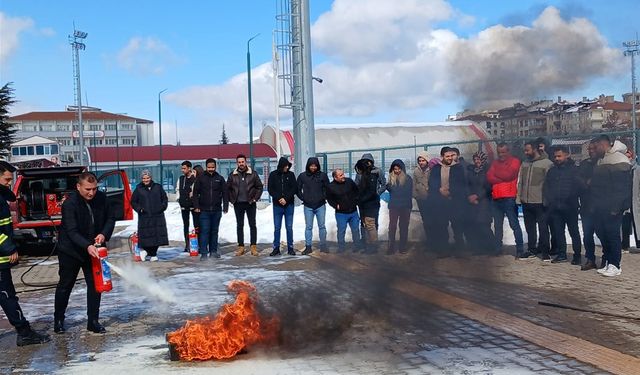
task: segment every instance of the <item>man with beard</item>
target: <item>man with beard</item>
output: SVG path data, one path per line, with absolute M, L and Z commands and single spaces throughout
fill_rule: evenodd
M 78 178 L 75 191 L 69 194 L 62 206 L 62 224 L 59 234 L 58 253 L 60 278 L 55 293 L 54 332 L 61 334 L 66 332 L 64 321 L 69 298 L 76 281 L 80 269 L 82 269 L 86 283 L 87 297 L 87 313 L 88 319 L 87 330 L 96 333 L 105 333 L 106 329 L 99 323 L 99 311 L 101 296 L 95 289 L 91 258 L 99 258 L 98 246 L 106 243 L 112 234 L 115 225 L 115 221 L 111 211 L 111 206 L 105 193 L 97 190 L 98 181 L 95 175 L 89 172 L 83 172 Z
M 556 146 L 554 152 L 554 165 L 547 173 L 543 188 L 544 200 L 552 226 L 552 231 L 556 239 L 557 254 L 551 263 L 567 262 L 567 246 L 565 234 L 565 226 L 567 227 L 572 240 L 573 256 L 571 265 L 581 265 L 581 241 L 578 226 L 578 196 L 584 188 L 582 181 L 579 177 L 578 170 L 573 160 L 569 158 L 569 152 L 566 146 Z
M 329 184 L 327 174 L 321 171 L 319 161 L 317 157 L 310 157 L 307 161 L 305 171 L 300 174 L 297 179 L 298 189 L 297 195 L 302 201 L 304 206 L 305 224 L 305 250 L 301 253 L 308 256 L 312 251 L 313 227 L 314 217 L 316 218 L 318 225 L 321 252 L 328 252 L 326 241 L 326 237 L 327 233 L 325 225 L 326 205 L 326 189 Z
M 546 156 L 542 156 L 537 146 L 534 142 L 526 142 L 524 145 L 524 152 L 526 160 L 521 164 L 518 181 L 518 199 L 522 205 L 525 227 L 528 237 L 528 251 L 522 254 L 521 258 L 526 258 L 540 254 L 543 261 L 550 261 L 549 250 L 549 232 L 545 210 L 543 204 L 543 196 L 542 192 L 546 174 L 553 164 Z M 535 230 L 537 225 L 538 231 Z
M 337 232 L 338 252 L 342 254 L 346 249 L 345 237 L 347 225 L 350 227 L 353 242 L 355 247 L 359 244 L 360 238 L 359 225 L 360 219 L 357 211 L 358 195 L 358 188 L 354 181 L 347 177 L 342 169 L 335 169 L 332 173 L 333 180 L 328 186 L 326 192 L 327 201 L 335 210 L 335 215 L 337 226 Z
M 17 346 L 23 346 L 44 343 L 50 341 L 49 336 L 35 332 L 31 328 L 29 323 L 25 317 L 19 304 L 12 278 L 11 267 L 17 264 L 19 258 L 17 248 L 13 240 L 13 226 L 10 209 L 8 201 L 15 202 L 16 198 L 10 188 L 14 173 L 16 169 L 11 165 L 4 161 L 0 161 L 0 304 L 8 321 L 17 330 L 17 337 L 16 342 Z
M 269 256 L 281 255 L 280 242 L 282 223 L 283 216 L 285 220 L 285 224 L 287 240 L 287 251 L 288 255 L 296 255 L 293 246 L 293 231 L 294 201 L 297 190 L 297 183 L 295 175 L 290 169 L 292 165 L 285 157 L 280 157 L 278 164 L 277 169 L 269 174 L 268 181 L 268 191 L 273 200 L 274 237 L 273 244 L 273 249 Z
M 216 159 L 210 158 L 205 161 L 206 171 L 198 176 L 193 189 L 193 200 L 194 212 L 198 215 L 200 222 L 199 227 L 201 228 L 200 241 L 200 260 L 205 261 L 212 257 L 215 258 L 220 258 L 220 254 L 218 251 L 218 235 L 222 214 L 228 212 L 229 197 L 227 185 L 223 176 L 216 172 L 217 164 Z
M 247 165 L 245 155 L 239 154 L 236 158 L 237 167 L 229 176 L 227 182 L 227 186 L 229 194 L 229 200 L 233 205 L 236 218 L 238 247 L 235 254 L 236 256 L 240 256 L 245 253 L 244 238 L 244 218 L 246 212 L 250 230 L 250 251 L 253 256 L 259 256 L 257 248 L 256 203 L 261 197 L 263 190 L 263 185 L 259 176 L 252 168 Z
M 196 233 L 198 233 L 199 225 L 195 218 L 192 201 L 192 192 L 196 177 L 193 173 L 192 169 L 192 163 L 186 159 L 181 165 L 181 170 L 182 174 L 179 178 L 176 189 L 178 197 L 177 199 L 181 210 L 183 225 L 183 232 L 185 240 L 185 245 L 184 252 L 189 252 L 190 250 L 189 230 L 190 224 L 190 216 L 193 216 L 193 222 Z
M 594 169 L 597 163 L 598 159 L 596 152 L 596 143 L 592 140 L 588 146 L 588 152 L 589 158 L 581 161 L 579 167 L 579 175 L 584 184 L 585 189 L 581 193 L 579 198 L 580 202 L 580 214 L 583 232 L 583 242 L 585 250 L 585 255 L 586 261 L 581 267 L 582 271 L 596 269 L 595 248 L 595 243 L 594 239 L 595 231 L 595 219 L 592 210 L 592 206 L 590 190 L 591 181 Z M 604 262 L 601 268 L 605 267 Z
M 441 163 L 433 167 L 430 174 L 429 181 L 429 189 L 430 193 L 428 197 L 429 206 L 431 211 L 439 216 L 432 224 L 432 241 L 435 252 L 445 252 L 449 250 L 449 234 L 448 230 L 450 222 L 452 227 L 456 227 L 464 212 L 465 202 L 468 196 L 466 183 L 463 168 L 454 162 L 456 152 L 449 147 L 443 147 L 440 152 L 442 159 Z M 464 247 L 464 240 L 461 238 L 455 238 L 455 242 L 456 250 L 461 251 Z

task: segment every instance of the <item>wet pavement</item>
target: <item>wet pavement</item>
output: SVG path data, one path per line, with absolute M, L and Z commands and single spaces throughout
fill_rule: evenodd
M 231 244 L 223 247 L 224 257 L 203 262 L 182 252 L 179 247 L 160 249 L 160 262 L 131 264 L 126 241 L 110 252 L 110 260 L 132 274 L 152 274 L 165 292 L 175 294 L 176 303 L 166 304 L 150 298 L 114 276 L 114 290 L 102 296 L 101 320 L 107 328 L 107 335 L 96 335 L 86 331 L 84 280 L 76 285 L 67 312 L 68 333 L 56 336 L 52 331 L 53 289 L 20 293 L 21 304 L 33 326 L 52 334 L 52 342 L 43 345 L 20 348 L 15 347 L 15 335 L 4 317 L 0 318 L 0 373 L 57 373 L 66 374 L 97 373 L 154 373 L 289 374 L 313 373 L 335 374 L 597 374 L 606 372 L 453 312 L 403 295 L 389 286 L 404 279 L 416 281 L 509 313 L 533 322 L 637 357 L 639 322 L 540 306 L 537 302 L 542 300 L 630 315 L 639 310 L 633 294 L 639 285 L 640 255 L 624 255 L 622 278 L 606 279 L 592 272 L 581 272 L 573 266 L 543 264 L 534 260 L 517 262 L 511 256 L 493 257 L 476 256 L 440 258 L 421 254 L 417 243 L 408 254 L 391 256 L 351 254 L 340 255 L 372 267 L 370 272 L 354 274 L 324 261 L 324 256 L 268 257 L 267 244 L 259 257 L 233 257 Z M 248 352 L 228 361 L 170 362 L 164 334 L 182 326 L 187 319 L 214 314 L 221 305 L 232 300 L 224 286 L 235 278 L 255 283 L 266 312 L 280 317 L 282 332 L 277 344 L 252 348 Z M 50 259 L 26 275 L 24 280 L 38 283 L 57 282 L 56 259 Z M 14 269 L 14 279 L 19 291 L 34 289 L 20 284 L 20 275 L 39 258 L 27 260 Z

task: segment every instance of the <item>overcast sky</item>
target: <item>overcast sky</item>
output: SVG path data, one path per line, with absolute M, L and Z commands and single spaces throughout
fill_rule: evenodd
M 619 101 L 623 92 L 630 92 L 630 59 L 622 56 L 622 42 L 636 38 L 640 0 L 610 0 L 606 2 L 561 1 L 437 0 L 311 0 L 313 75 L 324 79 L 322 84 L 314 83 L 315 123 L 409 121 L 439 121 L 465 108 L 499 108 L 514 101 L 527 101 L 560 96 L 573 100 L 602 94 L 615 95 Z M 13 114 L 44 110 L 61 110 L 74 101 L 71 49 L 67 38 L 74 26 L 89 33 L 81 59 L 83 103 L 106 110 L 157 121 L 157 95 L 163 88 L 163 142 L 175 143 L 176 126 L 182 144 L 217 144 L 224 123 L 232 142 L 247 142 L 247 116 L 246 43 L 251 36 L 261 33 L 251 44 L 254 121 L 257 135 L 262 123 L 273 123 L 275 116 L 272 71 L 272 31 L 275 27 L 276 0 L 213 1 L 128 1 L 92 2 L 29 0 L 3 0 L 0 9 L 0 83 L 13 82 L 19 104 L 13 108 Z M 282 109 L 283 126 L 290 126 L 289 112 Z

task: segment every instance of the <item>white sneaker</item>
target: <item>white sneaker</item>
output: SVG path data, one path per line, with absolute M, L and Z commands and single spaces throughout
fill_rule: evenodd
M 602 274 L 608 270 L 609 266 L 608 262 L 604 268 L 601 268 L 597 269 L 596 273 Z
M 600 273 L 604 276 L 610 277 L 617 276 L 621 274 L 621 268 L 619 268 L 613 265 L 609 265 L 607 269 L 607 270 L 602 273 Z
M 145 250 L 141 250 L 140 253 L 140 257 L 142 262 L 146 261 L 147 253 Z
M 156 256 L 152 256 L 150 259 L 151 262 L 154 262 L 158 261 L 158 257 Z

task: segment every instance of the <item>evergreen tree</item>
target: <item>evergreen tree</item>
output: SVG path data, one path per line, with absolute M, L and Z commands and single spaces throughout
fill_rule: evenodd
M 219 142 L 221 144 L 228 144 L 229 142 L 229 140 L 226 134 L 225 128 L 225 124 L 223 124 L 223 126 L 221 138 Z
M 17 129 L 11 124 L 7 122 L 8 118 L 9 109 L 16 101 L 14 97 L 14 89 L 11 87 L 12 83 L 10 82 L 4 85 L 0 90 L 0 155 L 5 157 L 9 155 L 11 146 L 14 140 Z

